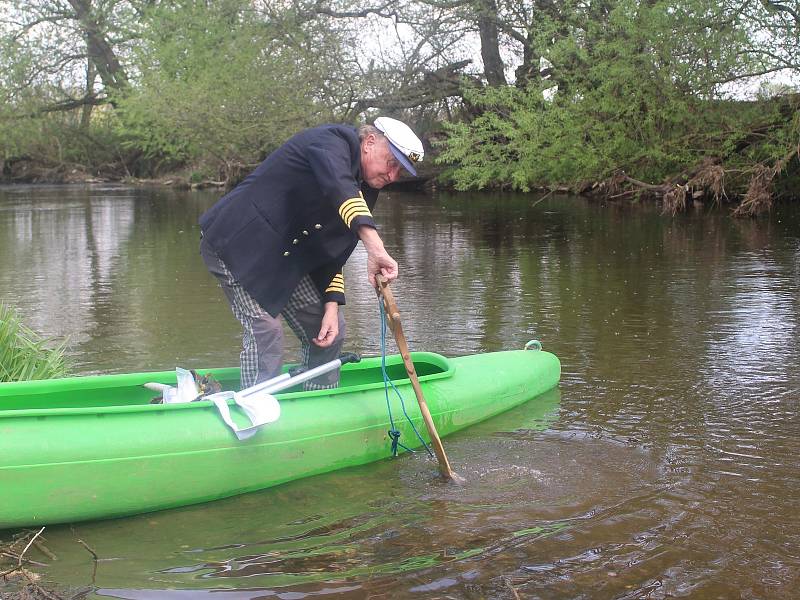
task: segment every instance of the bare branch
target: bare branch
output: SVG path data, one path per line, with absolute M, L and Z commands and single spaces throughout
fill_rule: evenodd
M 797 8 L 793 8 L 788 5 L 778 1 L 772 0 L 762 0 L 763 5 L 769 10 L 771 9 L 777 12 L 783 12 L 790 15 L 799 26 L 800 24 L 800 12 Z M 794 6 L 798 6 L 796 2 Z
M 318 1 L 314 6 L 311 12 L 318 14 L 324 15 L 339 19 L 364 18 L 372 14 L 386 18 L 391 18 L 399 16 L 395 10 L 385 12 L 389 7 L 396 6 L 396 0 L 389 0 L 381 6 L 377 7 L 369 7 L 356 11 L 337 11 L 327 7 L 323 1 Z
M 424 105 L 433 103 L 450 97 L 462 95 L 465 75 L 459 72 L 472 62 L 471 59 L 466 59 L 424 74 L 423 78 L 419 83 L 406 85 L 395 91 L 376 97 L 359 99 L 353 106 L 350 112 L 357 114 L 369 108 L 377 108 L 385 110 L 399 110 L 418 107 Z

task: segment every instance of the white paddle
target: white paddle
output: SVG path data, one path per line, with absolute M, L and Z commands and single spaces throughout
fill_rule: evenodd
M 238 393 L 230 392 L 221 392 L 201 398 L 213 402 L 217 408 L 223 420 L 240 440 L 245 440 L 256 434 L 263 425 L 276 421 L 280 416 L 281 409 L 277 400 L 272 394 L 297 385 L 340 367 L 344 363 L 360 361 L 360 357 L 352 353 L 345 353 L 337 359 L 314 368 L 305 370 L 298 374 L 277 377 L 245 389 Z M 232 419 L 228 403 L 231 399 L 240 407 L 250 421 L 250 426 L 240 427 Z
M 338 358 L 313 368 L 298 372 L 295 368 L 294 374 L 286 373 L 244 389 L 239 392 L 238 395 L 249 399 L 258 397 L 257 394 L 273 394 L 283 390 L 305 382 L 315 378 L 338 368 L 347 363 L 356 363 L 360 361 L 360 356 L 354 353 L 344 353 Z

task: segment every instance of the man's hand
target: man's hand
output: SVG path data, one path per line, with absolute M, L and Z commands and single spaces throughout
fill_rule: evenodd
M 388 282 L 394 281 L 398 276 L 399 271 L 397 262 L 387 253 L 380 237 L 374 228 L 367 226 L 361 226 L 359 229 L 359 235 L 368 253 L 367 260 L 367 269 L 369 281 L 373 288 L 377 285 L 375 278 L 377 274 L 383 275 Z
M 385 251 L 381 254 L 368 253 L 367 264 L 368 278 L 370 283 L 374 288 L 376 285 L 376 275 L 380 274 L 384 276 L 389 283 L 398 277 L 398 267 L 397 262 Z
M 339 333 L 338 306 L 338 302 L 326 302 L 325 309 L 321 323 L 321 327 L 318 336 L 311 341 L 316 345 L 323 348 L 331 346 Z

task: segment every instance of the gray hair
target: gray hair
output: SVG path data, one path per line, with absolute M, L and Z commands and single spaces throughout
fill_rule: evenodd
M 374 134 L 378 137 L 384 137 L 383 133 L 374 126 L 372 125 L 367 124 L 361 125 L 358 129 L 358 133 L 359 139 L 362 143 L 370 134 Z

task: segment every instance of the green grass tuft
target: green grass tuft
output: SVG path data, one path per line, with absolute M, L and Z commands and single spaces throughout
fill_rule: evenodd
M 11 307 L 0 302 L 0 382 L 6 382 L 45 379 L 67 376 L 68 370 L 65 355 L 66 342 L 62 342 L 51 348 L 52 340 L 45 339 L 24 325 L 18 313 Z

